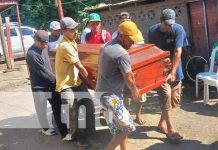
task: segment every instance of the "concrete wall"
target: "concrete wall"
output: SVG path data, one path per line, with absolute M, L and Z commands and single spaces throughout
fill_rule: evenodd
M 171 8 L 175 10 L 177 15 L 176 19 L 176 23 L 177 22 L 183 25 L 188 35 L 189 35 L 189 27 L 188 14 L 187 7 L 186 3 L 179 3 L 177 4 L 173 3 L 173 4 L 165 2 L 161 2 L 159 3 L 155 3 L 146 5 L 127 7 L 109 11 L 105 11 L 101 12 L 100 13 L 102 17 L 102 28 L 107 29 L 111 34 L 117 29 L 118 23 L 118 14 L 123 11 L 125 11 L 129 12 L 131 16 L 133 21 L 137 24 L 142 33 L 144 37 L 146 42 L 147 42 L 147 36 L 149 28 L 152 25 L 160 22 L 160 14 L 163 8 Z

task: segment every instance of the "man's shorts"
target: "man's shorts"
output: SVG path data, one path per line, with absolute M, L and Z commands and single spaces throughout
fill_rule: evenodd
M 135 130 L 135 127 L 133 122 L 130 117 L 130 114 L 125 107 L 123 103 L 123 97 L 110 93 L 106 93 L 101 96 L 100 100 L 104 110 L 104 112 L 103 112 L 108 125 L 111 133 L 113 135 L 117 135 L 123 133 L 127 133 L 127 134 Z
M 173 108 L 179 107 L 181 104 L 181 97 L 182 91 L 181 89 L 182 81 L 176 81 L 169 83 L 165 83 L 163 86 L 159 87 L 157 91 L 158 91 L 160 104 L 161 110 L 171 110 Z

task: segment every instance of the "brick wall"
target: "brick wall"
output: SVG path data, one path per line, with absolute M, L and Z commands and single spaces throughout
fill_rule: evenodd
M 206 5 L 207 11 L 208 27 L 210 48 L 211 50 L 212 48 L 213 43 L 216 41 L 216 34 L 218 31 L 218 17 L 217 12 L 218 14 L 217 9 L 217 0 L 207 0 Z
M 196 2 L 190 3 L 190 15 L 191 21 L 192 39 L 193 39 L 192 43 L 194 47 L 194 51 L 195 55 L 207 56 L 208 52 L 206 48 L 206 44 L 205 31 L 203 12 L 203 2 L 201 1 Z
M 191 26 L 192 34 L 194 47 L 195 53 L 196 55 L 200 55 L 206 57 L 204 58 L 208 58 L 210 54 L 210 51 L 214 42 L 216 39 L 216 34 L 218 31 L 218 24 L 217 5 L 217 0 L 207 0 L 206 3 L 207 22 L 208 28 L 209 45 L 209 49 L 207 49 L 205 33 L 204 19 L 203 16 L 203 1 L 201 1 L 190 3 L 190 8 Z

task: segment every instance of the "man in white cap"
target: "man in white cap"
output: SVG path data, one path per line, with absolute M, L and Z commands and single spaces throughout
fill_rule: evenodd
M 58 45 L 58 44 L 62 38 L 61 33 L 60 23 L 57 21 L 52 21 L 50 24 L 49 29 L 50 27 L 50 33 L 47 47 L 45 49 L 42 53 L 42 58 L 45 60 L 46 64 L 45 64 L 47 68 L 48 69 L 54 73 L 55 72 L 54 67 L 55 59 L 52 57 L 48 57 L 50 56 L 54 56 L 56 51 L 56 49 Z
M 48 54 L 51 56 L 53 56 L 56 51 L 58 45 L 63 38 L 63 36 L 61 34 L 61 30 L 60 23 L 57 21 L 52 21 L 50 24 L 49 29 L 50 27 L 50 32 L 48 44 Z M 50 64 L 53 72 L 55 72 L 54 67 L 55 62 L 54 58 L 51 57 L 50 60 Z
M 48 42 L 49 51 L 57 51 L 53 48 L 56 48 L 58 43 L 57 42 L 59 39 L 61 34 L 61 30 L 60 23 L 57 21 L 52 21 L 50 24 L 50 33 L 51 33 L 49 37 L 49 44 Z
M 75 40 L 76 40 L 78 33 L 77 29 L 78 23 L 73 20 L 73 19 L 69 17 L 64 17 L 60 22 L 61 27 L 63 34 L 63 39 L 58 46 L 56 54 L 55 63 L 56 84 L 56 91 L 60 93 L 61 94 L 61 98 L 62 104 L 65 104 L 69 106 L 69 118 L 70 134 L 66 135 L 63 139 L 64 140 L 71 140 L 72 138 L 76 138 L 76 133 L 78 126 L 78 104 L 77 100 L 79 100 L 79 99 L 78 95 L 85 96 L 80 92 L 83 92 L 83 94 L 87 94 L 85 98 L 89 98 L 90 96 L 88 92 L 87 86 L 82 81 L 89 82 L 90 85 L 91 83 L 87 80 L 88 75 L 87 71 L 81 63 L 78 54 L 77 44 Z

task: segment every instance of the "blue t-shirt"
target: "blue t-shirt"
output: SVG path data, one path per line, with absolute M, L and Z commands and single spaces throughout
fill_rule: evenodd
M 186 33 L 183 27 L 179 24 L 175 24 L 172 26 L 172 30 L 169 32 L 161 32 L 160 29 L 160 24 L 156 24 L 152 26 L 151 26 L 149 30 L 148 38 L 148 42 L 154 44 L 158 47 L 163 50 L 169 50 L 171 55 L 170 56 L 172 62 L 176 47 L 177 48 L 181 48 L 188 45 L 188 42 L 186 37 Z M 182 63 L 180 60 L 176 73 L 176 80 L 182 80 L 184 77 L 182 69 Z

